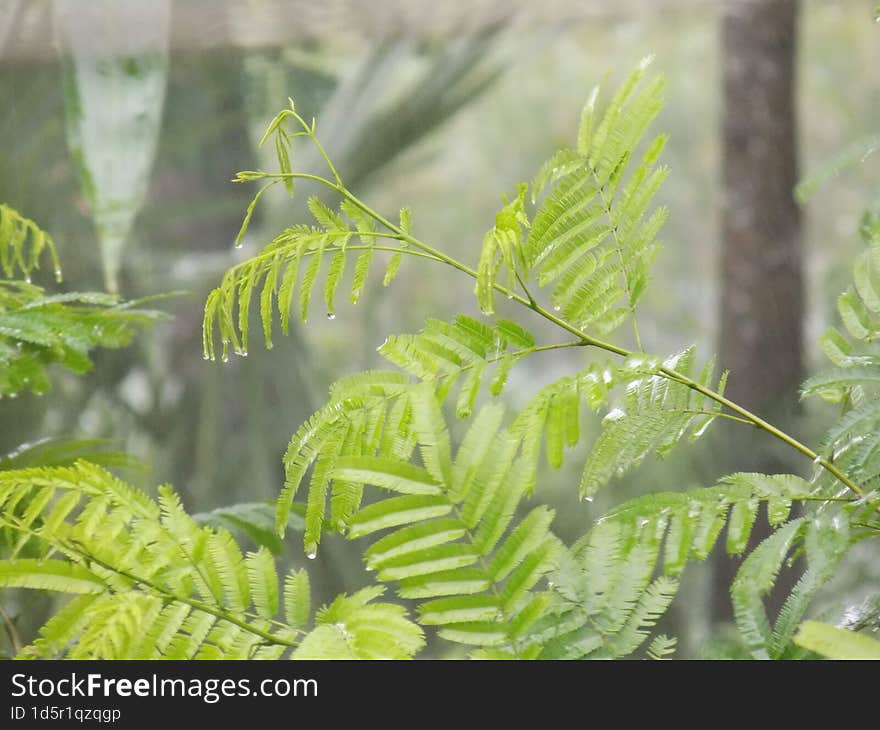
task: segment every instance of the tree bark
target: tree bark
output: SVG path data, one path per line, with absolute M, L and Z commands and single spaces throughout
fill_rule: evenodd
M 796 413 L 799 386 L 803 376 L 803 315 L 804 305 L 800 211 L 792 195 L 798 173 L 795 65 L 798 0 L 739 0 L 726 3 L 722 21 L 723 142 L 721 232 L 720 363 L 732 371 L 727 394 L 735 401 L 784 426 Z M 726 436 L 722 453 L 730 455 L 732 469 L 776 472 L 793 468 L 769 441 L 753 430 L 734 427 L 720 431 Z M 737 566 L 727 561 L 717 569 L 712 610 L 716 621 L 731 619 L 729 588 Z

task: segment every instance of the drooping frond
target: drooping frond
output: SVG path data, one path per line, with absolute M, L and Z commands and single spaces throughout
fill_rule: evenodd
M 548 183 L 556 184 L 535 215 L 523 251 L 526 266 L 541 287 L 552 285 L 551 302 L 567 321 L 597 334 L 609 333 L 635 314 L 635 307 L 647 284 L 649 269 L 658 248 L 655 239 L 667 215 L 665 208 L 651 209 L 653 200 L 668 171 L 656 164 L 667 137 L 656 137 L 648 146 L 639 164 L 630 171 L 630 163 L 649 125 L 662 106 L 663 77 L 644 80 L 647 60 L 623 84 L 600 117 L 597 108 L 598 91 L 593 92 L 583 111 L 576 150 L 558 151 L 542 168 L 533 185 L 533 198 L 539 196 Z
M 310 615 L 308 578 L 303 571 L 292 571 L 280 582 L 274 558 L 264 546 L 244 555 L 229 532 L 196 523 L 182 508 L 176 494 L 168 487 L 160 487 L 158 503 L 96 466 L 81 461 L 72 467 L 0 471 L 0 525 L 18 535 L 19 541 L 10 558 L 0 562 L 0 585 L 60 591 L 77 596 L 44 625 L 39 639 L 24 649 L 21 656 L 33 658 L 126 659 L 219 659 L 278 658 L 287 654 L 313 656 L 327 630 L 320 618 L 310 632 L 306 627 Z M 382 590 L 338 598 L 338 621 L 346 621 L 345 633 L 353 658 L 406 658 L 423 644 L 420 629 L 406 618 L 403 607 L 373 601 Z M 15 557 L 26 548 L 40 558 Z
M 51 236 L 40 228 L 31 220 L 23 216 L 16 210 L 0 202 L 0 270 L 6 278 L 14 278 L 17 272 L 28 278 L 29 284 L 32 272 L 39 269 L 42 258 L 47 255 L 53 267 L 55 279 L 60 282 L 62 274 L 55 246 Z
M 25 390 L 38 394 L 46 393 L 51 386 L 48 370 L 49 365 L 57 364 L 76 373 L 86 373 L 92 366 L 90 351 L 99 347 L 116 349 L 127 346 L 139 328 L 145 327 L 163 316 L 159 312 L 135 308 L 112 295 L 100 293 L 74 293 L 46 295 L 40 287 L 23 282 L 2 282 L 0 286 L 0 395 L 14 396 Z
M 268 244 L 260 254 L 229 269 L 218 287 L 211 292 L 206 301 L 203 326 L 203 348 L 206 359 L 216 359 L 216 339 L 219 334 L 222 357 L 228 358 L 230 347 L 237 354 L 246 355 L 250 340 L 249 321 L 252 300 L 258 300 L 265 342 L 271 349 L 273 323 L 277 313 L 283 333 L 288 333 L 295 292 L 298 286 L 298 306 L 302 322 L 308 318 L 313 291 L 317 285 L 324 260 L 328 261 L 323 284 L 323 295 L 327 318 L 335 318 L 337 294 L 350 259 L 355 263 L 348 297 L 355 304 L 363 292 L 374 254 L 378 251 L 394 251 L 384 282 L 387 286 L 396 273 L 402 254 L 407 252 L 405 242 L 391 232 L 379 236 L 371 219 L 352 203 L 344 202 L 338 211 L 332 210 L 315 196 L 309 199 L 309 206 L 318 226 L 300 225 L 289 227 Z
M 472 411 L 482 383 L 489 381 L 491 395 L 499 395 L 505 385 L 510 368 L 520 360 L 536 351 L 535 340 L 530 333 L 514 322 L 499 317 L 492 326 L 465 315 L 458 315 L 452 322 L 430 319 L 419 334 L 390 336 L 378 350 L 385 359 L 421 380 L 436 383 L 439 392 L 445 395 L 461 379 L 456 411 L 459 417 L 467 417 Z
M 409 254 L 437 260 L 434 256 L 408 248 L 411 217 L 408 209 L 401 210 L 399 227 L 388 224 L 389 230 L 377 233 L 375 215 L 345 191 L 332 163 L 315 135 L 316 123 L 308 124 L 296 111 L 293 101 L 271 121 L 260 144 L 273 139 L 280 172 L 244 171 L 238 173 L 235 182 L 263 181 L 263 185 L 250 203 L 235 242 L 236 247 L 241 246 L 260 198 L 271 187 L 283 182 L 292 196 L 295 180 L 302 178 L 321 183 L 345 198 L 335 211 L 315 195 L 308 199 L 308 205 L 317 226 L 299 225 L 288 228 L 278 235 L 257 255 L 229 269 L 218 287 L 209 294 L 205 306 L 203 324 L 203 349 L 205 359 L 216 359 L 216 338 L 220 339 L 222 359 L 228 359 L 230 349 L 238 355 L 247 355 L 250 336 L 250 311 L 253 299 L 258 299 L 263 334 L 267 348 L 271 348 L 273 323 L 277 313 L 283 333 L 288 332 L 295 291 L 298 286 L 298 308 L 302 321 L 306 321 L 325 258 L 328 262 L 323 277 L 323 296 L 327 318 L 335 318 L 337 293 L 346 275 L 350 260 L 354 260 L 349 295 L 350 302 L 356 303 L 362 294 L 376 252 L 387 252 L 389 256 L 383 282 L 386 287 L 397 275 L 404 254 Z M 292 142 L 297 137 L 309 138 L 324 158 L 333 179 L 294 171 L 291 164 Z M 293 131 L 288 130 L 287 122 L 293 122 Z
M 539 506 L 516 520 L 517 509 L 526 487 L 516 454 L 519 442 L 502 425 L 502 406 L 486 405 L 477 414 L 453 457 L 447 430 L 433 389 L 426 383 L 415 387 L 410 396 L 421 464 L 408 458 L 386 459 L 359 456 L 337 461 L 331 477 L 374 485 L 390 495 L 357 510 L 349 521 L 348 537 L 352 539 L 383 533 L 365 552 L 368 569 L 376 571 L 379 582 L 396 582 L 401 597 L 419 600 L 419 623 L 436 627 L 441 638 L 518 657 L 533 656 L 540 648 L 523 639 L 550 599 L 546 591 L 535 589 L 542 577 L 554 567 L 563 547 L 549 530 L 553 511 Z
M 330 402 L 301 425 L 292 438 L 284 458 L 285 484 L 276 503 L 276 529 L 281 536 L 286 530 L 295 497 L 310 468 L 309 491 L 305 514 L 304 544 L 307 555 L 315 556 L 324 529 L 344 530 L 362 501 L 363 482 L 347 479 L 331 479 L 329 475 L 339 459 L 364 456 L 407 459 L 415 445 L 408 379 L 402 372 L 372 371 L 343 378 L 332 386 Z M 326 514 L 328 494 L 330 510 L 329 521 Z
M 608 412 L 603 419 L 601 432 L 586 461 L 580 486 L 581 496 L 590 497 L 613 477 L 637 465 L 652 451 L 662 457 L 686 437 L 694 439 L 702 435 L 720 410 L 720 406 L 686 384 L 659 374 L 659 367 L 641 357 L 624 364 L 634 375 L 654 369 L 654 374 L 626 379 L 626 388 L 621 404 Z M 709 360 L 700 373 L 695 375 L 695 350 L 691 348 L 663 362 L 664 366 L 688 378 L 693 378 L 701 385 L 723 394 L 726 377 L 724 372 L 716 385 L 714 359 Z
M 551 467 L 558 468 L 562 465 L 565 448 L 575 446 L 580 440 L 581 406 L 586 405 L 593 410 L 598 410 L 606 401 L 610 390 L 615 383 L 617 368 L 610 365 L 593 365 L 572 376 L 565 376 L 546 386 L 537 393 L 511 424 L 510 430 L 522 443 L 522 467 L 527 477 L 527 490 L 532 491 L 537 477 L 539 457 L 542 443 L 546 444 L 545 448 L 547 460 Z
M 845 403 L 845 412 L 828 431 L 821 445 L 822 453 L 853 478 L 869 488 L 875 488 L 880 482 L 880 398 L 880 352 L 876 346 L 880 336 L 880 216 L 867 212 L 861 227 L 862 235 L 869 248 L 856 259 L 853 273 L 854 285 L 839 297 L 837 305 L 844 332 L 832 327 L 824 333 L 819 343 L 835 367 L 807 379 L 802 388 L 803 397 L 817 395 L 828 401 Z
M 654 576 L 662 538 L 662 530 L 655 524 L 642 528 L 624 521 L 609 520 L 600 523 L 572 548 L 571 560 L 550 577 L 554 584 L 555 599 L 546 618 L 538 628 L 547 638 L 543 657 L 550 659 L 615 658 L 631 655 L 647 640 L 651 629 L 666 610 L 674 597 L 678 587 L 677 579 L 666 575 Z
M 549 637 L 547 655 L 552 658 L 617 657 L 628 655 L 640 647 L 677 592 L 677 580 L 688 560 L 706 560 L 726 525 L 726 550 L 731 554 L 743 553 L 762 504 L 766 504 L 767 517 L 774 526 L 786 521 L 793 500 L 812 499 L 816 489 L 796 476 L 739 473 L 725 478 L 715 487 L 679 492 L 650 494 L 626 502 L 602 517 L 597 526 L 572 548 L 573 558 L 552 575 L 556 595 L 551 618 L 540 628 Z
M 530 224 L 525 211 L 525 197 L 528 185 L 522 183 L 519 188 L 517 196 L 510 202 L 505 201 L 504 207 L 496 215 L 495 226 L 484 236 L 478 266 L 475 292 L 481 311 L 488 315 L 494 314 L 494 289 L 499 271 L 504 270 L 504 285 L 508 290 L 513 291 L 518 273 L 526 274 L 525 263 L 523 257 L 523 229 L 528 229 Z

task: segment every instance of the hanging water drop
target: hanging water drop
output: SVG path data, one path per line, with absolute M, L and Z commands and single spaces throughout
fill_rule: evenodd
M 559 305 L 554 305 L 553 310 L 557 312 L 561 311 L 561 306 Z
M 209 354 L 207 353 L 203 353 L 203 359 L 206 360 L 206 361 L 211 359 Z
M 337 317 L 336 316 L 335 312 L 329 312 L 329 310 L 326 314 L 327 319 L 329 320 L 333 320 Z
M 234 248 L 236 249 L 240 249 L 243 248 L 243 242 L 241 239 L 234 244 Z
M 54 276 L 57 282 L 61 282 L 63 277 L 62 274 L 62 270 L 59 266 L 54 269 Z
M 228 363 L 229 361 L 229 355 L 225 353 L 224 353 L 221 358 L 223 363 Z
M 507 299 L 511 301 L 514 297 L 514 293 L 513 292 L 509 292 L 507 295 Z
M 594 496 L 590 495 L 586 495 L 583 499 L 585 502 L 592 503 L 594 500 Z
M 317 556 L 316 552 L 307 552 L 306 557 L 310 560 L 315 560 Z

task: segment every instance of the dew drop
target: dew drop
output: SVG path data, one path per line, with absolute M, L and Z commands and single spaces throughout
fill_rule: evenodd
M 587 495 L 583 498 L 585 502 L 592 503 L 594 500 L 594 496 L 590 495 Z
M 821 455 L 817 455 L 813 460 L 813 464 L 818 467 L 822 465 L 821 464 L 822 459 Z
M 315 560 L 317 556 L 316 552 L 307 552 L 306 557 L 310 560 Z
M 57 282 L 61 282 L 62 280 L 62 268 L 58 267 L 54 269 L 54 275 Z
M 508 300 L 512 300 L 514 298 L 514 294 L 512 292 L 507 294 L 507 298 Z
M 561 311 L 561 306 L 559 305 L 554 305 L 553 310 L 557 312 Z
M 203 359 L 206 360 L 206 361 L 211 359 L 209 354 L 205 353 L 203 355 Z
M 248 357 L 248 351 L 246 350 L 241 350 L 238 354 L 242 357 Z
M 336 316 L 335 312 L 327 312 L 326 317 L 329 320 L 333 320 L 337 317 Z
M 239 241 L 234 244 L 234 248 L 237 249 L 241 249 L 243 246 L 243 241 Z
M 224 353 L 221 359 L 223 363 L 228 363 L 229 361 L 229 355 Z

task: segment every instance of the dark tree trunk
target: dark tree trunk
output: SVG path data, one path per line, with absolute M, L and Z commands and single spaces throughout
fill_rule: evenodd
M 803 376 L 803 288 L 800 211 L 792 194 L 798 176 L 795 83 L 797 0 L 739 0 L 726 3 L 722 23 L 723 125 L 723 178 L 720 322 L 720 363 L 732 371 L 727 394 L 735 401 L 784 426 L 795 414 L 798 388 Z M 731 456 L 730 466 L 735 469 L 774 472 L 791 469 L 766 434 L 735 427 L 719 430 L 725 437 L 723 451 Z M 727 620 L 731 615 L 729 588 L 736 566 L 727 562 L 717 570 L 713 612 L 716 620 Z

